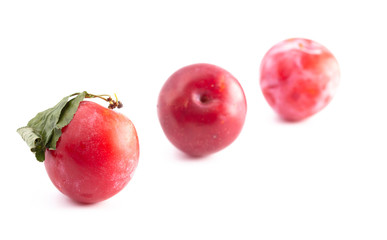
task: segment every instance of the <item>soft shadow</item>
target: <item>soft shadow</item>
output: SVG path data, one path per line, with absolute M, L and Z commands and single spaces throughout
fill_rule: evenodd
M 60 202 L 60 206 L 61 205 L 65 207 L 80 208 L 86 208 L 99 207 L 103 205 L 104 205 L 104 201 L 96 203 L 84 203 L 73 200 L 70 198 L 62 194 L 58 196 L 58 202 Z
M 188 161 L 192 162 L 199 161 L 205 161 L 211 158 L 211 155 L 203 156 L 195 156 L 189 155 L 181 151 L 177 150 L 175 150 L 175 154 L 176 158 L 182 161 Z
M 305 119 L 296 121 L 297 120 L 287 120 L 283 118 L 278 115 L 274 115 L 274 120 L 276 123 L 283 124 L 295 125 L 300 124 L 307 122 L 308 122 L 308 121 L 310 117 L 309 117 Z

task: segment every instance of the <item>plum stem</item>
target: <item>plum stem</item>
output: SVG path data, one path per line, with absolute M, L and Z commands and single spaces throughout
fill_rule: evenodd
M 111 109 L 118 108 L 122 108 L 123 106 L 123 104 L 119 101 L 118 100 L 117 96 L 114 92 L 115 98 L 115 100 L 113 100 L 113 99 L 110 95 L 106 94 L 101 94 L 99 95 L 87 93 L 85 97 L 86 98 L 99 98 L 109 103 L 109 104 L 108 108 Z M 75 93 L 69 96 L 73 97 L 71 96 L 76 96 L 80 94 L 81 93 Z

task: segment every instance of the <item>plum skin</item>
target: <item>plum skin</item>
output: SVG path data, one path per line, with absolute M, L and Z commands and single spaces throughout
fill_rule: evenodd
M 247 108 L 245 96 L 241 86 L 235 77 L 225 70 L 217 66 L 203 63 L 186 66 L 180 69 L 170 76 L 161 89 L 158 100 L 158 115 L 161 126 L 165 134 L 172 144 L 182 151 L 191 156 L 198 157 L 214 153 L 221 150 L 233 142 L 239 134 L 244 124 Z
M 101 106 L 93 102 L 83 101 L 80 105 L 72 120 L 67 126 L 62 129 L 62 134 L 57 143 L 56 150 L 46 150 L 44 164 L 49 177 L 58 190 L 72 199 L 78 202 L 85 203 L 95 203 L 108 199 L 124 188 L 130 180 L 138 163 L 139 155 L 139 144 L 136 130 L 131 121 L 123 115 Z
M 284 120 L 293 121 L 299 121 L 311 116 L 322 110 L 332 99 L 336 91 L 340 77 L 339 65 L 336 59 L 330 51 L 319 43 L 308 39 L 295 38 L 283 41 L 273 46 L 266 54 L 261 62 L 260 77 L 260 83 L 263 94 L 269 104 Z

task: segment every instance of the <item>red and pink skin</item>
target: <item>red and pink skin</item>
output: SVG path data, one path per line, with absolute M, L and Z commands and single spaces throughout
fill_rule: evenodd
M 57 144 L 56 150 L 46 150 L 44 163 L 48 174 L 52 182 L 61 192 L 77 202 L 86 203 L 94 203 L 102 201 L 111 197 L 124 188 L 130 180 L 138 163 L 139 155 L 139 146 L 137 134 L 134 126 L 128 118 L 121 114 L 101 106 L 93 102 L 83 101 L 80 105 L 72 120 L 67 126 L 62 129 L 62 134 Z
M 323 109 L 331 100 L 334 95 L 340 79 L 340 74 L 338 62 L 330 51 L 319 43 L 311 40 L 299 38 L 294 38 L 283 41 L 275 45 L 267 52 L 262 61 L 261 66 L 261 70 L 260 83 L 263 94 L 269 104 L 284 120 L 291 121 L 299 121 L 313 115 Z
M 192 156 L 197 157 L 203 156 L 217 152 L 231 144 L 238 136 L 244 124 L 247 109 L 245 96 L 241 86 L 235 77 L 225 70 L 217 66 L 209 64 L 194 64 L 182 68 L 169 77 L 162 88 L 158 100 L 158 115 L 163 131 L 172 144 L 182 151 Z

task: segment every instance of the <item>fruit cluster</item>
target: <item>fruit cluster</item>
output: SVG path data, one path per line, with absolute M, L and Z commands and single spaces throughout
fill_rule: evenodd
M 55 186 L 64 194 L 78 202 L 93 203 L 107 199 L 119 192 L 129 182 L 138 163 L 139 155 L 139 142 L 135 127 L 127 117 L 111 109 L 123 107 L 121 102 L 107 95 L 96 95 L 83 92 L 73 94 L 64 98 L 54 107 L 40 113 L 28 122 L 27 126 L 17 130 L 38 160 L 44 162 L 48 175 Z M 180 69 L 170 76 L 160 91 L 157 108 L 161 126 L 165 134 L 172 144 L 189 155 L 198 157 L 214 153 L 228 146 L 237 138 L 244 124 L 247 108 L 245 94 L 238 80 L 226 70 L 212 64 L 193 64 Z M 330 102 L 338 85 L 340 74 L 337 61 L 328 49 L 314 41 L 299 38 L 285 40 L 272 47 L 263 58 L 260 70 L 260 85 L 264 96 L 269 104 L 285 121 L 300 121 L 320 111 Z M 101 98 L 109 103 L 108 109 L 93 102 L 83 100 L 87 98 Z

